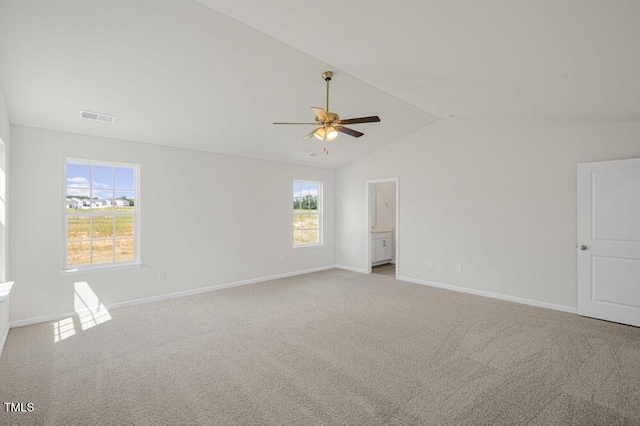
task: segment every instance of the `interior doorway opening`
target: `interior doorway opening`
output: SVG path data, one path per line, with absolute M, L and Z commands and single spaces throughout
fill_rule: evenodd
M 366 266 L 367 273 L 375 273 L 393 276 L 397 278 L 399 274 L 399 252 L 398 248 L 399 222 L 399 178 L 381 178 L 367 180 L 367 214 L 366 227 L 367 244 Z

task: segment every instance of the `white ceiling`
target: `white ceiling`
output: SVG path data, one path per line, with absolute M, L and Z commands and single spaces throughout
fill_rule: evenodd
M 451 113 L 461 118 L 640 121 L 640 2 L 636 0 L 462 0 L 346 1 L 170 0 L 0 0 L 0 74 L 12 123 L 250 157 L 335 168 L 374 151 Z M 314 160 L 305 156 L 311 152 L 322 152 L 322 142 L 300 140 L 312 127 L 274 127 L 271 121 L 311 121 L 310 106 L 324 106 L 324 83 L 319 74 L 328 69 L 333 70 L 331 109 L 344 117 L 379 115 L 383 122 L 351 126 L 367 134 L 358 140 L 342 135 L 329 146 L 330 155 Z M 79 109 L 117 115 L 116 124 L 110 125 L 78 119 Z

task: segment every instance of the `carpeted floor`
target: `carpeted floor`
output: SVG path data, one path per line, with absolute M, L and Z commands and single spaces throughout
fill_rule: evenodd
M 640 425 L 640 329 L 517 304 L 396 281 L 390 276 L 333 270 L 110 311 L 110 319 L 84 330 L 76 317 L 72 336 L 67 323 L 54 334 L 54 325 L 46 323 L 11 330 L 0 364 L 0 402 L 34 402 L 34 412 L 14 413 L 0 412 L 0 424 L 89 425 L 286 425 L 290 424 L 363 425 Z

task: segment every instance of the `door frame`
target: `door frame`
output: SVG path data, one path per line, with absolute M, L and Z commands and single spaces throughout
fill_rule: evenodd
M 400 215 L 399 202 L 399 177 L 390 177 L 388 178 L 380 178 L 368 179 L 366 182 L 366 217 L 364 222 L 366 227 L 365 232 L 366 239 L 365 248 L 365 270 L 367 274 L 371 274 L 372 270 L 371 251 L 372 253 L 371 233 L 373 210 L 372 201 L 372 194 L 373 184 L 391 182 L 395 183 L 395 208 L 396 216 L 394 228 L 394 233 L 393 237 L 394 241 L 395 267 L 395 278 L 398 279 L 400 268 L 399 231 L 399 219 Z

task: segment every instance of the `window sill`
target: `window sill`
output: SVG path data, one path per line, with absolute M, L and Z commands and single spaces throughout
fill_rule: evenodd
M 4 283 L 0 283 L 0 303 L 5 302 L 7 299 L 14 283 L 15 282 L 6 282 Z
M 128 264 L 123 264 L 113 265 L 99 266 L 83 268 L 63 270 L 59 272 L 61 276 L 67 276 L 89 274 L 107 272 L 125 270 L 133 269 L 137 269 L 142 267 L 142 263 L 132 263 Z
M 302 249 L 319 248 L 324 246 L 324 243 L 318 243 L 314 244 L 296 245 L 293 246 L 293 250 Z

